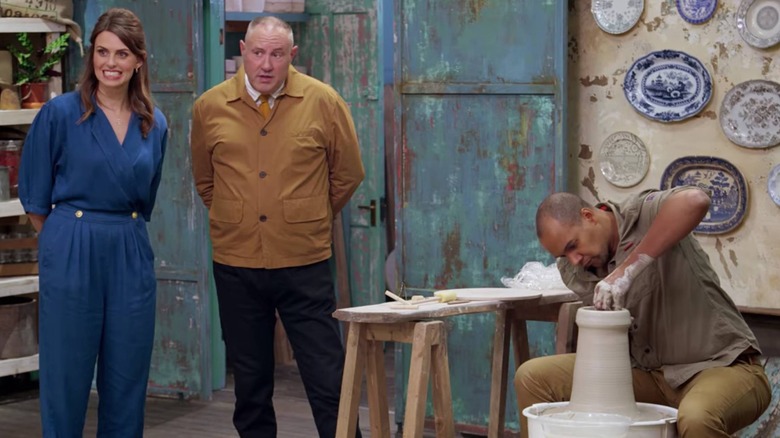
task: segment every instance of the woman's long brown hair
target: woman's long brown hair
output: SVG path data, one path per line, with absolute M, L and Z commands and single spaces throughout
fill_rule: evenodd
M 78 123 L 80 123 L 87 119 L 95 110 L 92 101 L 99 83 L 94 70 L 94 63 L 95 40 L 101 32 L 108 31 L 116 35 L 142 63 L 140 67 L 130 79 L 128 91 L 131 109 L 141 117 L 141 129 L 144 139 L 148 134 L 154 125 L 154 108 L 150 91 L 145 36 L 142 25 L 138 17 L 129 10 L 121 8 L 112 8 L 101 15 L 95 25 L 90 38 L 90 44 L 83 72 L 79 82 L 80 95 L 85 111 Z

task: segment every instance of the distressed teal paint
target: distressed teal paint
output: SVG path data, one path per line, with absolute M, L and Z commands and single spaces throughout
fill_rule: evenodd
M 408 122 L 404 127 L 408 150 L 415 158 L 402 196 L 403 210 L 401 214 L 405 230 L 404 239 L 415 243 L 403 246 L 404 278 L 407 285 L 425 289 L 474 286 L 500 286 L 500 277 L 515 274 L 526 260 L 537 260 L 547 256 L 535 238 L 533 205 L 541 193 L 549 193 L 555 181 L 551 174 L 551 152 L 556 148 L 553 128 L 555 123 L 552 98 L 542 96 L 415 96 L 404 99 L 404 114 Z M 489 112 L 487 121 L 484 112 Z
M 534 1 L 474 0 L 433 1 L 427 0 L 397 0 L 402 2 L 403 30 L 402 51 L 414 55 L 403 60 L 404 82 L 511 83 L 536 82 L 555 82 L 558 77 L 554 62 L 557 44 L 561 42 L 552 32 L 556 26 L 556 5 Z
M 75 0 L 74 5 L 74 19 L 81 24 L 87 40 L 99 15 L 111 7 L 125 7 L 136 13 L 142 21 L 146 35 L 152 94 L 156 104 L 166 116 L 169 126 L 168 147 L 156 206 L 148 229 L 155 253 L 155 263 L 158 286 L 157 318 L 149 388 L 151 393 L 189 397 L 209 398 L 211 394 L 211 344 L 210 297 L 208 293 L 208 248 L 206 216 L 194 188 L 190 170 L 189 136 L 192 104 L 204 85 L 204 68 L 196 63 L 203 46 L 203 3 L 199 0 L 158 0 L 154 2 L 101 0 L 95 1 Z M 70 72 L 71 84 L 75 83 L 83 66 L 83 60 L 71 54 Z
M 208 89 L 216 85 L 224 80 L 225 43 L 223 38 L 224 20 L 224 0 L 203 0 L 204 18 L 203 44 L 205 53 L 205 65 L 200 66 L 203 72 L 199 77 L 199 89 Z M 207 291 L 209 299 L 210 343 L 211 350 L 210 357 L 204 357 L 204 368 L 211 368 L 211 387 L 215 390 L 224 388 L 226 384 L 226 352 L 219 320 L 219 311 L 215 285 L 211 273 L 211 264 L 206 262 L 209 269 Z M 212 250 L 209 239 L 207 243 L 207 250 L 204 256 L 207 261 L 212 259 Z M 205 211 L 201 210 L 201 214 L 206 215 Z
M 384 301 L 384 260 L 386 251 L 385 224 L 381 219 L 378 210 L 385 192 L 384 175 L 384 155 L 383 98 L 381 78 L 382 65 L 381 54 L 381 27 L 378 10 L 382 3 L 371 0 L 308 0 L 305 7 L 310 19 L 305 24 L 296 27 L 296 40 L 299 47 L 298 63 L 306 66 L 311 75 L 333 86 L 350 106 L 359 140 L 366 177 L 343 212 L 347 238 L 351 301 L 352 306 L 378 303 Z M 358 206 L 369 206 L 372 200 L 377 204 L 376 226 L 370 225 L 370 213 Z
M 398 0 L 395 19 L 398 32 L 396 81 L 399 105 L 396 111 L 396 234 L 399 240 L 401 277 L 410 293 L 430 293 L 436 289 L 463 287 L 501 287 L 500 277 L 515 275 L 528 260 L 551 261 L 535 237 L 535 208 L 546 195 L 565 188 L 565 80 L 566 8 L 563 2 L 519 2 L 511 0 Z M 455 422 L 473 429 L 487 426 L 494 319 L 493 314 L 461 316 L 448 321 L 448 342 Z M 553 323 L 528 323 L 531 356 L 553 354 L 554 345 Z M 403 419 L 409 348 L 399 347 L 396 356 L 397 371 L 396 418 Z M 518 428 L 518 412 L 512 387 L 508 389 L 507 428 Z
M 207 318 L 208 310 L 201 305 L 199 295 L 193 293 L 191 281 L 158 280 L 158 298 L 154 350 L 149 383 L 150 391 L 159 394 L 187 398 L 192 396 L 193 388 L 199 388 L 205 384 L 200 367 L 193 365 L 199 363 L 203 354 L 201 338 L 192 334 L 203 332 L 203 325 Z

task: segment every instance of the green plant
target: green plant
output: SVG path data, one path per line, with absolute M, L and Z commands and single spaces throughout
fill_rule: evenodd
M 62 75 L 53 69 L 53 67 L 59 63 L 65 55 L 68 44 L 68 34 L 64 34 L 51 41 L 43 48 L 36 49 L 28 33 L 17 33 L 17 39 L 19 46 L 8 48 L 15 58 L 17 63 L 16 80 L 16 85 L 22 85 L 27 83 L 42 82 L 47 81 L 50 77 Z

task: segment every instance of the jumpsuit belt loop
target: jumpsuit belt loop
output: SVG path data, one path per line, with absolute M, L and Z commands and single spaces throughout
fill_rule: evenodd
M 111 223 L 124 223 L 134 221 L 140 216 L 136 211 L 129 211 L 125 212 L 117 211 L 101 211 L 78 208 L 66 203 L 57 203 L 54 207 L 51 214 L 56 214 L 62 216 L 68 216 L 76 219 L 90 222 Z

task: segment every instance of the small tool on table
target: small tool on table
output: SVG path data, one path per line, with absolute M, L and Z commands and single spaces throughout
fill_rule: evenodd
M 424 298 L 416 296 L 411 299 L 413 300 L 406 300 L 388 290 L 384 294 L 401 304 L 392 304 L 389 306 L 393 309 L 410 310 L 417 309 L 420 305 L 432 303 L 445 303 L 455 301 L 457 300 L 457 295 L 455 291 L 439 291 L 435 292 L 433 297 Z

